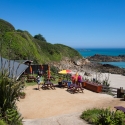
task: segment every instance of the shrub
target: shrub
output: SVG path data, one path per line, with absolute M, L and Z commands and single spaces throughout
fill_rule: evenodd
M 2 120 L 0 120 L 0 125 L 8 125 Z
M 97 120 L 97 115 L 102 111 L 100 109 L 94 108 L 93 109 L 89 109 L 83 112 L 81 116 L 81 118 L 89 122 L 90 123 L 95 123 Z
M 125 114 L 121 111 L 117 111 L 113 112 L 115 111 L 110 111 L 110 110 L 109 108 L 105 109 L 99 109 L 93 108 L 95 109 L 89 109 L 83 112 L 81 116 L 81 118 L 87 121 L 92 124 L 97 125 L 125 125 Z
M 112 112 L 108 109 L 101 109 L 101 113 L 98 114 L 97 118 L 96 125 L 113 125 L 114 123 L 114 112 Z
M 21 92 L 22 86 L 25 85 L 21 82 L 23 81 L 16 81 L 15 79 L 9 78 L 7 73 L 6 72 L 2 73 L 4 72 L 0 73 L 0 107 L 1 111 L 0 109 L 1 118 L 5 121 L 8 121 L 6 122 L 10 124 L 8 125 L 19 125 L 14 123 L 16 121 L 16 123 L 21 121 L 22 118 L 21 117 L 17 111 L 16 102 L 16 100 L 18 100 L 20 90 Z M 13 114 L 11 119 L 12 121 L 11 123 L 9 122 L 10 118 L 8 117 L 8 113 L 10 110 L 8 109 L 12 109 L 13 113 L 15 110 L 16 112 L 15 116 L 12 112 L 12 114 Z M 15 118 L 16 120 L 14 120 Z
M 16 109 L 12 108 L 14 109 L 7 109 L 5 113 L 6 113 L 6 119 L 5 117 L 6 122 L 10 125 L 22 125 L 22 117 L 21 116 Z
M 25 96 L 27 94 L 25 92 L 21 92 L 20 91 L 19 96 Z

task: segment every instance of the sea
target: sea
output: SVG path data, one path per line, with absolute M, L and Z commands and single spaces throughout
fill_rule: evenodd
M 92 56 L 96 55 L 94 54 L 107 55 L 112 56 L 125 55 L 125 48 L 74 48 L 85 58 Z M 101 62 L 99 63 L 105 64 L 109 64 L 120 67 L 121 68 L 125 68 L 125 62 Z

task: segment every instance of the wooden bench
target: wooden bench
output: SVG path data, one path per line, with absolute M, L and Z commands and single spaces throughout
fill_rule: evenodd
M 67 87 L 67 91 L 69 91 L 74 94 L 76 92 L 80 92 L 80 90 L 83 94 L 84 87 L 83 89 L 81 86 L 74 84 L 72 84 Z
M 42 89 L 51 89 L 49 88 L 54 89 L 55 89 L 55 87 L 53 83 L 49 82 L 45 82 L 42 86 Z
M 114 108 L 117 110 L 115 111 L 119 110 L 125 113 L 125 108 L 121 106 L 115 106 Z
M 27 79 L 27 82 L 34 82 L 34 79 Z

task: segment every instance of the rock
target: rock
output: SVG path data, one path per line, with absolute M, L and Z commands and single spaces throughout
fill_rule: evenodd
M 78 66 L 82 64 L 81 63 L 78 59 L 77 61 L 74 61 L 74 64 Z
M 108 64 L 102 64 L 95 62 L 91 62 L 87 59 L 80 59 L 72 60 L 68 58 L 64 58 L 62 61 L 58 62 L 53 62 L 49 63 L 50 67 L 51 65 L 57 67 L 58 70 L 69 69 L 70 69 L 77 72 L 77 71 L 86 72 L 86 73 L 84 74 L 88 76 L 88 75 L 92 75 L 88 73 L 87 72 L 89 70 L 93 70 L 98 71 L 104 73 L 120 74 L 125 75 L 125 69 L 123 68 L 119 68 L 119 67 Z M 97 56 L 101 56 L 99 55 L 94 55 Z
M 94 56 L 88 57 L 88 60 L 92 61 L 101 62 L 114 62 L 125 61 L 125 55 L 114 56 L 110 56 L 104 55 L 95 54 Z
M 84 75 L 89 76 L 91 76 L 91 74 L 86 72 L 85 71 Z

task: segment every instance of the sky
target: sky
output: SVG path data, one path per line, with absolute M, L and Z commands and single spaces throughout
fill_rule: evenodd
M 57 43 L 66 45 L 75 48 L 125 48 L 125 0 L 0 0 L 0 18 L 5 20 L 11 23 L 15 28 L 15 29 L 19 29 L 28 31 L 32 36 L 39 34 L 43 35 L 43 36 L 47 41 L 48 42 L 53 44 Z

